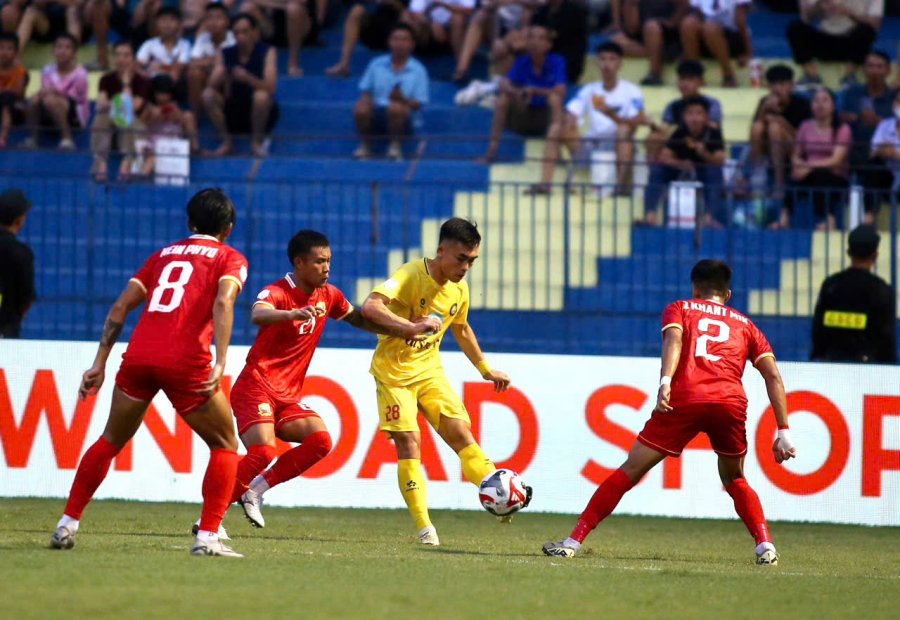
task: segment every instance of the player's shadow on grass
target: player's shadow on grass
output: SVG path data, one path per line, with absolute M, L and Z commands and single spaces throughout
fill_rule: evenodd
M 540 552 L 535 553 L 515 552 L 514 553 L 497 551 L 481 550 L 455 549 L 442 546 L 426 548 L 425 546 L 419 546 L 419 550 L 424 553 L 455 555 L 487 556 L 498 557 L 532 557 Z

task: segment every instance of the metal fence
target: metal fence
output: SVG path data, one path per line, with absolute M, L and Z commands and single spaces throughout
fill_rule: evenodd
M 250 343 L 255 332 L 246 317 L 254 292 L 290 269 L 285 252 L 288 237 L 299 227 L 319 228 L 332 239 L 334 257 L 332 281 L 359 303 L 373 286 L 406 260 L 434 253 L 440 223 L 452 214 L 475 219 L 484 237 L 479 262 L 469 277 L 475 326 L 488 349 L 567 353 L 651 355 L 658 351 L 657 316 L 667 302 L 690 294 L 688 277 L 691 265 L 702 256 L 728 260 L 735 272 L 733 304 L 765 327 L 783 359 L 806 358 L 811 315 L 822 278 L 847 266 L 846 225 L 865 216 L 862 188 L 840 200 L 839 229 L 815 231 L 812 224 L 771 231 L 766 225 L 781 203 L 725 190 L 715 221 L 704 221 L 704 193 L 691 185 L 661 186 L 660 226 L 644 226 L 646 186 L 636 186 L 616 195 L 615 187 L 572 181 L 535 195 L 526 182 L 453 183 L 397 181 L 218 181 L 234 199 L 240 217 L 231 243 L 246 254 L 252 267 L 247 293 L 241 297 L 235 331 L 235 342 Z M 205 184 L 197 181 L 185 186 L 95 184 L 82 177 L 7 178 L 3 184 L 21 186 L 35 203 L 22 237 L 35 249 L 40 299 L 25 324 L 25 337 L 94 340 L 111 301 L 145 257 L 162 245 L 186 234 L 184 206 L 190 195 Z M 876 273 L 898 287 L 898 208 L 894 196 L 882 204 L 875 219 L 884 236 Z M 371 338 L 348 328 L 327 329 L 326 345 L 371 346 Z M 810 196 L 795 200 L 795 212 L 812 209 Z

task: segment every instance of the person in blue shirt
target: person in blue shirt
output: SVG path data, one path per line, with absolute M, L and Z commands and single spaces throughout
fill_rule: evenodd
M 563 104 L 566 92 L 566 65 L 562 56 L 551 52 L 553 37 L 550 30 L 542 26 L 533 26 L 528 29 L 526 37 L 526 53 L 518 56 L 508 75 L 502 79 L 493 117 L 489 147 L 484 157 L 486 163 L 496 159 L 501 134 L 504 128 L 528 136 L 544 136 L 553 122 L 562 122 Z
M 412 57 L 415 43 L 412 29 L 405 24 L 398 24 L 392 29 L 388 42 L 390 53 L 375 58 L 369 63 L 359 84 L 361 95 L 354 108 L 354 118 L 361 142 L 353 154 L 354 158 L 365 159 L 371 156 L 371 143 L 375 136 L 387 134 L 390 140 L 386 157 L 396 160 L 402 159 L 402 140 L 412 135 L 414 125 L 421 125 L 421 107 L 429 101 L 429 84 L 427 71 L 419 61 Z

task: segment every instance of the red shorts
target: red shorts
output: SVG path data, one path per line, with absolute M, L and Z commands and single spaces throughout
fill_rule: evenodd
M 276 433 L 281 425 L 290 421 L 318 415 L 315 411 L 302 402 L 286 401 L 273 394 L 271 389 L 254 373 L 244 370 L 239 376 L 231 390 L 231 406 L 238 425 L 238 434 L 241 435 L 251 426 L 262 423 L 274 424 Z
M 132 364 L 124 360 L 117 374 L 115 382 L 116 386 L 130 398 L 142 401 L 151 401 L 159 391 L 163 391 L 179 415 L 186 416 L 206 403 L 210 398 L 197 392 L 202 389 L 202 384 L 209 378 L 210 367 L 179 367 Z
M 721 456 L 738 458 L 745 455 L 748 448 L 746 436 L 746 407 L 724 403 L 707 403 L 680 406 L 669 412 L 662 413 L 655 411 L 638 436 L 638 441 L 652 449 L 670 456 L 678 457 L 689 442 L 698 434 L 702 432 L 708 436 L 714 451 Z

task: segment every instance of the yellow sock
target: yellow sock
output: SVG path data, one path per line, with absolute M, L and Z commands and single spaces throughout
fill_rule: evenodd
M 464 448 L 458 453 L 466 479 L 477 486 L 489 474 L 497 469 L 493 463 L 485 454 L 477 443 L 472 443 Z
M 409 511 L 419 530 L 432 525 L 428 512 L 426 483 L 420 459 L 398 459 L 398 484 Z

